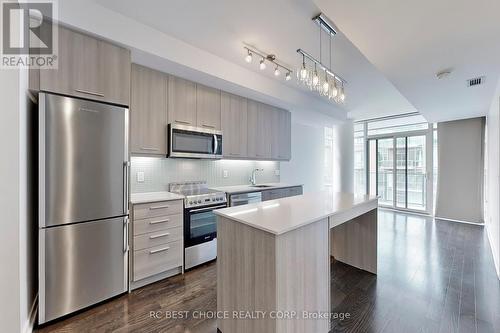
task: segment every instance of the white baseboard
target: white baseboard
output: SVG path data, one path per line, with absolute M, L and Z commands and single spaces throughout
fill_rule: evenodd
M 492 241 L 492 238 L 490 233 L 490 229 L 487 224 L 486 227 L 487 235 L 490 246 L 492 252 L 494 264 L 497 275 L 500 281 L 500 261 L 499 263 L 500 258 L 498 257 L 499 253 L 499 251 L 496 247 L 495 249 L 495 245 Z
M 472 225 L 483 226 L 486 224 L 484 223 L 472 222 L 468 221 L 452 219 L 448 218 L 439 217 L 435 216 L 434 218 L 436 219 L 453 222 L 468 224 Z
M 37 294 L 33 302 L 28 319 L 25 323 L 25 324 L 22 331 L 24 333 L 32 333 L 34 328 L 36 318 L 38 309 L 38 294 Z

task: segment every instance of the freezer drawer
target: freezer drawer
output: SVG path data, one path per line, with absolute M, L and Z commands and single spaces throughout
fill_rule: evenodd
M 39 324 L 44 323 L 127 291 L 127 221 L 125 217 L 101 220 L 49 228 L 39 230 Z

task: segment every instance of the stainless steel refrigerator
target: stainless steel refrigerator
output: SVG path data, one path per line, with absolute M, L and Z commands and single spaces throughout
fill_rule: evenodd
M 38 153 L 39 172 L 38 176 L 39 262 L 39 325 L 125 292 L 128 288 L 127 276 L 128 259 L 128 108 L 45 93 L 39 93 L 38 120 Z

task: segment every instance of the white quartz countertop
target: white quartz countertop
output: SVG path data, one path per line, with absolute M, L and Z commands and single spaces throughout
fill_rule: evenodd
M 130 195 L 130 202 L 133 204 L 149 203 L 162 201 L 166 201 L 184 199 L 184 196 L 166 191 L 156 192 L 138 193 L 134 193 Z
M 214 212 L 215 214 L 277 235 L 282 234 L 287 232 L 328 217 L 333 217 L 330 222 L 330 228 L 333 222 L 336 225 L 376 208 L 379 200 L 376 196 L 362 195 L 357 195 L 350 193 L 328 192 L 313 192 L 298 196 L 289 197 L 280 199 L 216 210 Z
M 249 184 L 245 185 L 228 186 L 216 187 L 210 187 L 212 189 L 224 192 L 228 194 L 248 193 L 251 192 L 261 192 L 261 191 L 293 187 L 298 186 L 302 186 L 302 184 L 296 184 L 276 183 L 263 183 L 257 185 L 266 185 L 270 187 L 261 188 L 255 187 Z

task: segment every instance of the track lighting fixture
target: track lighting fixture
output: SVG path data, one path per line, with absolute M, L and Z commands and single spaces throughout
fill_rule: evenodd
M 252 54 L 250 50 L 247 50 L 248 52 L 246 56 L 245 55 L 245 60 L 247 63 L 251 63 L 252 61 Z
M 279 68 L 280 67 L 276 66 L 274 71 L 274 75 L 277 76 L 281 75 L 280 74 Z
M 291 79 L 291 75 L 293 71 L 289 68 L 281 63 L 277 61 L 276 56 L 272 54 L 266 54 L 253 48 L 247 47 L 249 46 L 244 46 L 244 48 L 247 52 L 244 58 L 247 63 L 252 63 L 252 57 L 254 54 L 262 58 L 259 62 L 259 70 L 265 70 L 267 66 L 266 63 L 267 62 L 271 63 L 271 65 L 274 65 L 274 76 L 279 77 L 282 69 L 285 74 L 285 80 L 288 81 Z
M 266 67 L 265 60 L 263 57 L 262 60 L 260 62 L 259 66 L 260 70 L 264 70 Z

